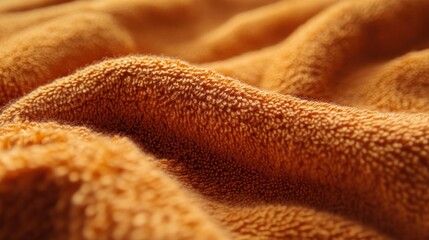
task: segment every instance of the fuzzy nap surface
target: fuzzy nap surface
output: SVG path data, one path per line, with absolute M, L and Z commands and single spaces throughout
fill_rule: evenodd
M 0 239 L 341 239 L 429 239 L 429 0 L 86 0 L 2 0 L 0 8 Z

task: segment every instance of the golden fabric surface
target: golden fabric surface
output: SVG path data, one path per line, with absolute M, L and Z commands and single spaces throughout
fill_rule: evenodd
M 429 0 L 423 0 L 49 0 L 2 0 L 0 8 L 0 239 L 429 239 Z

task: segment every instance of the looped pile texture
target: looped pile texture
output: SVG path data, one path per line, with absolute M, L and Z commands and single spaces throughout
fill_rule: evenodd
M 10 0 L 0 3 L 0 239 L 423 239 L 429 239 L 429 33 L 429 0 L 121 0 Z

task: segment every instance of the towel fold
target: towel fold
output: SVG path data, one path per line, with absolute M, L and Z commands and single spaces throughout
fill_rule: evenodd
M 0 199 L 0 239 L 429 239 L 429 234 L 429 13 L 429 0 L 415 0 L 114 0 L 10 0 L 0 2 Z

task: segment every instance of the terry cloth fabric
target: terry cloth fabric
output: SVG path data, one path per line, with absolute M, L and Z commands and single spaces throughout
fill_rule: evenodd
M 2 0 L 0 4 L 0 221 L 0 239 L 429 239 L 429 0 L 193 0 Z

